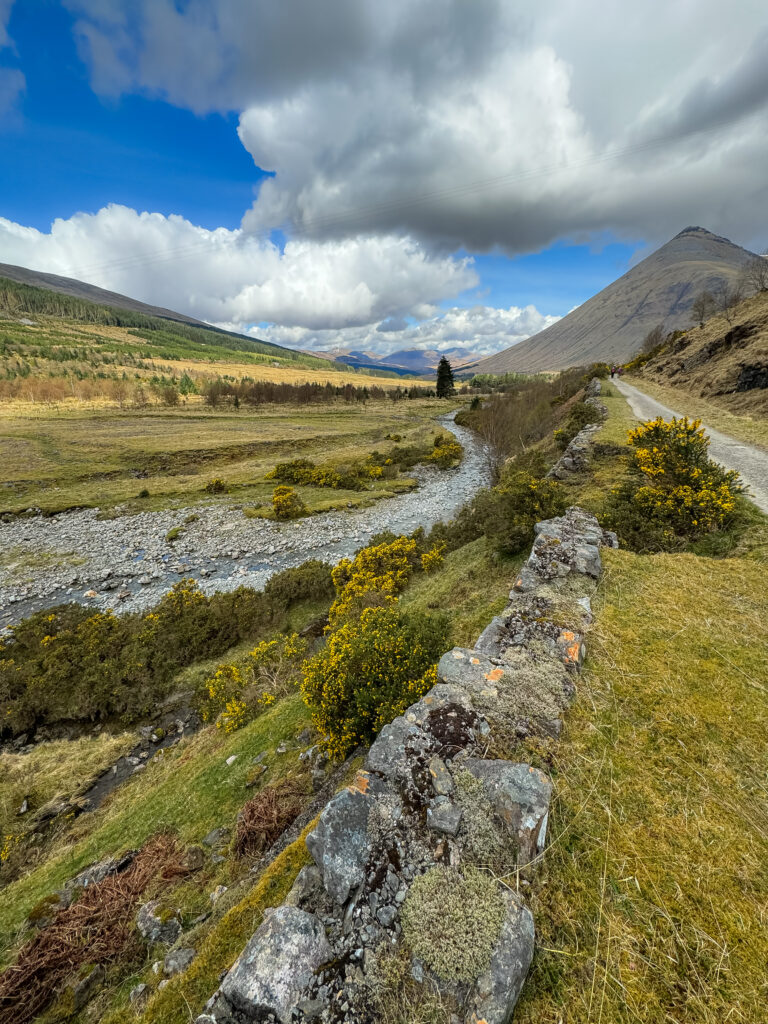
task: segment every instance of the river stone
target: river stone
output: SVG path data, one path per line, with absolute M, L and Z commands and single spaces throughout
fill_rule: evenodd
M 294 907 L 282 906 L 275 910 L 262 924 L 252 937 L 222 983 L 220 991 L 234 1008 L 253 1018 L 259 1019 L 272 1012 L 282 1024 L 289 1024 L 294 1007 L 307 991 L 317 969 L 333 955 L 322 925 L 316 917 Z
M 383 783 L 371 777 L 367 772 L 361 771 L 351 785 L 337 793 L 321 813 L 316 829 L 306 837 L 306 845 L 321 873 L 326 891 L 338 905 L 345 903 L 351 890 L 362 882 L 370 850 L 370 844 L 367 827 L 369 815 L 377 797 L 385 791 Z
M 521 866 L 527 863 L 544 848 L 552 786 L 551 781 L 543 772 L 525 763 L 517 763 L 501 760 L 480 760 L 470 759 L 465 762 L 466 769 L 482 782 L 485 793 L 496 812 L 506 824 L 518 842 L 518 862 Z
M 469 1012 L 466 1019 L 487 1024 L 509 1024 L 532 960 L 535 934 L 532 914 L 516 894 L 508 891 L 504 894 L 507 910 L 500 934 L 493 951 L 490 965 L 487 971 L 478 978 L 469 997 Z
M 144 939 L 150 942 L 159 942 L 170 945 L 176 941 L 181 931 L 181 923 L 175 915 L 167 918 L 157 916 L 156 911 L 160 903 L 158 899 L 141 906 L 137 916 L 137 928 Z

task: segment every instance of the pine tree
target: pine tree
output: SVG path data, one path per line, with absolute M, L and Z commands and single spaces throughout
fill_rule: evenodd
M 436 393 L 438 398 L 449 397 L 454 394 L 454 380 L 451 365 L 445 356 L 442 356 L 437 367 Z

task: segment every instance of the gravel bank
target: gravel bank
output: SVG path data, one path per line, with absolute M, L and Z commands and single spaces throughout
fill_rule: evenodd
M 388 528 L 401 534 L 448 519 L 480 488 L 488 484 L 488 471 L 482 447 L 471 431 L 456 425 L 451 414 L 440 421 L 458 437 L 466 452 L 460 467 L 446 472 L 427 467 L 417 469 L 418 489 L 363 509 L 326 513 L 283 524 L 244 517 L 241 508 L 222 505 L 142 513 L 100 521 L 98 509 L 70 512 L 51 517 L 26 518 L 0 524 L 0 549 L 18 551 L 18 560 L 0 570 L 0 629 L 38 610 L 73 600 L 104 610 L 141 611 L 151 607 L 181 577 L 194 577 L 205 592 L 227 591 L 243 585 L 261 589 L 272 574 L 316 557 L 333 564 L 366 544 L 372 535 Z M 183 534 L 172 544 L 165 539 L 171 528 L 183 526 Z M 199 518 L 186 526 L 184 520 L 193 513 Z

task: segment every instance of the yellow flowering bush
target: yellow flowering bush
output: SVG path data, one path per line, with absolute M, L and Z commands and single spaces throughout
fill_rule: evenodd
M 306 514 L 308 510 L 300 496 L 289 486 L 281 485 L 274 489 L 272 500 L 274 514 L 277 519 L 286 520 L 298 518 Z
M 628 439 L 632 449 L 629 462 L 630 475 L 625 483 L 613 491 L 606 508 L 607 519 L 616 529 L 625 544 L 637 550 L 673 549 L 726 526 L 735 509 L 738 495 L 742 489 L 737 473 L 724 469 L 708 457 L 709 441 L 700 421 L 674 418 L 668 422 L 659 416 L 629 432 Z
M 240 728 L 259 713 L 271 707 L 279 697 L 287 694 L 297 685 L 299 668 L 306 655 L 308 641 L 294 633 L 257 644 L 242 663 L 220 665 L 212 676 L 205 681 L 200 701 L 202 719 L 207 722 L 215 721 L 218 728 L 230 733 Z
M 429 573 L 443 564 L 446 546 L 446 542 L 441 542 L 434 547 L 421 555 L 421 565 L 422 569 L 425 573 Z
M 350 614 L 359 613 L 365 606 L 389 604 L 406 586 L 414 570 L 420 562 L 416 540 L 400 537 L 389 543 L 374 545 L 361 549 L 352 560 L 343 558 L 332 571 L 332 579 L 338 595 L 330 610 L 329 621 L 332 628 Z
M 435 464 L 440 468 L 448 468 L 460 462 L 463 456 L 463 447 L 453 435 L 447 434 L 440 434 L 435 437 L 433 450 L 424 458 L 426 462 Z
M 381 728 L 427 692 L 436 682 L 435 662 L 445 648 L 448 623 L 444 617 L 410 614 L 391 606 L 365 608 L 359 615 L 344 622 L 329 634 L 324 648 L 304 664 L 301 691 L 315 725 L 325 738 L 324 746 L 331 758 L 342 759 L 358 745 L 370 743 Z

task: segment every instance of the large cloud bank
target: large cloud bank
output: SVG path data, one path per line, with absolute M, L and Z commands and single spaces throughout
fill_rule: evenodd
M 553 321 L 533 308 L 439 310 L 479 283 L 471 261 L 453 254 L 494 250 L 513 254 L 539 250 L 559 238 L 586 241 L 607 232 L 659 244 L 688 223 L 700 223 L 751 247 L 765 247 L 764 227 L 755 216 L 768 201 L 768 14 L 764 0 L 736 0 L 728 12 L 715 0 L 606 5 L 598 0 L 542 0 L 535 8 L 502 0 L 322 0 L 62 0 L 75 17 L 75 35 L 94 90 L 104 98 L 139 92 L 196 111 L 237 111 L 240 139 L 259 167 L 270 172 L 238 231 L 206 231 L 184 220 L 115 207 L 57 222 L 46 235 L 4 221 L 0 229 L 0 258 L 75 276 L 237 328 L 266 323 L 256 331 L 304 347 L 332 346 L 386 351 L 401 347 L 445 347 L 464 342 L 483 352 L 505 347 Z M 10 0 L 0 0 L 0 47 L 4 42 Z M 276 228 L 289 240 L 283 248 L 269 241 Z M 6 83 L 8 97 L 21 85 Z
M 277 174 L 263 187 L 243 226 L 259 231 L 282 223 L 318 239 L 367 231 L 406 233 L 428 244 L 476 249 L 499 245 L 511 252 L 540 248 L 556 238 L 611 229 L 664 240 L 689 222 L 750 241 L 756 201 L 766 201 L 768 153 L 768 9 L 762 0 L 736 0 L 727 13 L 719 0 L 607 5 L 599 0 L 543 0 L 533 8 L 500 0 L 390 0 L 385 4 L 359 0 L 218 0 L 69 0 L 95 89 L 107 95 L 139 90 L 197 111 L 240 111 L 240 137 L 258 165 Z

